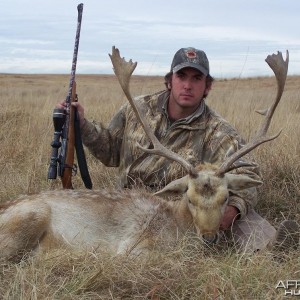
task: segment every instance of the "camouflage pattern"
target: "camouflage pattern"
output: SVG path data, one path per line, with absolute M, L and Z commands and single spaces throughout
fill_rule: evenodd
M 135 145 L 139 143 L 142 147 L 151 147 L 150 143 L 129 104 L 125 104 L 114 117 L 107 128 L 95 122 L 86 121 L 82 129 L 82 138 L 84 143 L 95 157 L 101 160 L 104 165 L 111 167 L 119 167 L 120 173 L 120 185 L 124 188 L 143 184 L 155 192 L 170 182 L 185 175 L 185 170 L 177 163 L 156 155 L 145 153 Z M 152 95 L 142 96 L 135 99 L 156 136 L 164 146 L 179 154 L 195 166 L 200 163 L 208 162 L 214 164 L 221 164 L 225 158 L 243 146 L 244 142 L 235 129 L 202 101 L 197 111 L 187 118 L 178 120 L 172 123 L 169 119 L 166 108 L 169 96 L 169 91 L 164 91 Z M 231 190 L 229 204 L 238 208 L 243 216 L 247 215 L 248 210 L 256 205 L 257 199 L 256 187 L 237 192 Z M 247 160 L 251 166 L 237 169 L 232 172 L 247 174 L 251 177 L 260 180 L 258 167 L 248 155 Z

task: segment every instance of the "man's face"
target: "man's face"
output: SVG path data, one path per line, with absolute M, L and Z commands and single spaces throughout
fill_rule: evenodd
M 173 74 L 171 80 L 171 88 L 169 104 L 174 109 L 185 111 L 190 114 L 196 110 L 203 98 L 204 94 L 208 93 L 209 89 L 206 85 L 206 77 L 199 71 L 193 68 L 188 67 L 182 69 L 176 73 Z

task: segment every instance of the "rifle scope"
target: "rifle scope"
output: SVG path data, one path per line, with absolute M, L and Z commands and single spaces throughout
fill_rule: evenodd
M 66 116 L 65 114 L 65 110 L 63 109 L 55 108 L 53 112 L 54 137 L 52 143 L 51 142 L 52 150 L 50 164 L 48 171 L 48 179 L 56 179 L 57 177 L 57 163 L 60 163 L 60 159 L 58 156 L 58 150 L 61 146 L 63 144 L 59 141 L 62 135 L 62 131 Z

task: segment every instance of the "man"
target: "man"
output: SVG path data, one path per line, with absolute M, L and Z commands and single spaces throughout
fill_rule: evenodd
M 176 52 L 171 65 L 171 70 L 165 77 L 166 90 L 152 95 L 142 96 L 136 99 L 156 136 L 163 145 L 182 156 L 192 164 L 205 163 L 220 164 L 224 159 L 243 146 L 244 141 L 233 127 L 205 104 L 205 99 L 209 93 L 213 80 L 209 72 L 209 62 L 205 53 L 201 50 L 190 47 L 180 49 Z M 125 104 L 114 117 L 107 128 L 97 123 L 88 121 L 85 117 L 83 108 L 78 102 L 71 104 L 77 107 L 79 115 L 83 142 L 88 147 L 92 154 L 107 166 L 120 168 L 120 187 L 127 188 L 141 184 L 154 191 L 158 190 L 173 180 L 185 175 L 181 166 L 162 157 L 145 153 L 136 146 L 137 142 L 144 147 L 149 147 L 150 142 L 138 122 L 129 104 Z M 283 223 L 278 232 L 265 220 L 252 210 L 257 202 L 257 193 L 256 188 L 251 188 L 241 191 L 231 192 L 227 208 L 220 227 L 222 231 L 231 229 L 234 239 L 244 250 L 253 251 L 264 248 L 275 240 L 279 243 L 286 241 L 291 244 L 295 239 L 287 239 L 289 232 L 296 234 L 299 230 L 297 223 L 290 221 Z M 258 166 L 247 156 L 248 167 L 238 168 L 238 173 L 260 180 Z

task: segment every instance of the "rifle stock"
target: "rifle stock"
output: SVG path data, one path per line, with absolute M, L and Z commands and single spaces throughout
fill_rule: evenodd
M 71 96 L 70 101 L 69 114 L 69 118 L 68 122 L 69 122 L 67 135 L 67 139 L 65 155 L 64 167 L 62 171 L 61 179 L 62 181 L 62 185 L 64 189 L 71 189 L 73 188 L 72 181 L 72 177 L 74 170 L 74 166 L 75 144 L 75 129 L 74 125 L 75 115 L 75 108 L 70 104 L 73 102 L 77 101 L 76 86 L 76 82 L 74 81 L 73 83 Z

